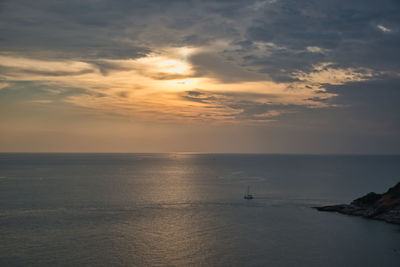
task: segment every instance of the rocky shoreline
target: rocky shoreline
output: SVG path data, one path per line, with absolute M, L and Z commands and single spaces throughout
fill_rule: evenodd
M 329 205 L 331 206 L 313 207 L 319 211 L 336 212 L 349 215 L 360 216 L 370 219 L 381 220 L 390 223 L 396 224 L 400 224 L 400 181 L 398 184 L 391 188 L 385 193 L 379 194 L 372 192 L 364 196 L 353 201 L 349 204 Z

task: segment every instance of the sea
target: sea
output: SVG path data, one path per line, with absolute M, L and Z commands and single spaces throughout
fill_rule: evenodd
M 372 155 L 293 155 L 172 153 L 164 154 L 23 154 L 1 153 L 0 158 L 0 266 L 400 266 L 400 225 L 334 213 L 319 212 L 311 207 L 330 204 L 347 203 L 371 191 L 382 193 L 400 181 L 400 156 Z M 255 199 L 248 200 L 243 198 L 248 186 Z

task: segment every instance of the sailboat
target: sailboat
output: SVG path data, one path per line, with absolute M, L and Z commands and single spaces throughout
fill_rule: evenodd
M 244 199 L 250 200 L 248 199 L 253 199 L 253 195 L 251 193 L 250 195 L 250 190 L 249 186 L 248 186 L 246 194 L 244 195 Z

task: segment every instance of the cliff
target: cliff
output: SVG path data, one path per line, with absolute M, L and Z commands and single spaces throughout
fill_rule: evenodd
M 354 200 L 349 204 L 344 204 L 327 206 L 319 207 L 313 207 L 320 211 L 331 211 L 349 215 L 361 216 L 367 218 L 385 221 L 389 223 L 400 224 L 400 181 L 398 184 L 391 188 L 386 192 L 382 194 L 378 194 L 373 192 L 369 193 L 364 196 Z

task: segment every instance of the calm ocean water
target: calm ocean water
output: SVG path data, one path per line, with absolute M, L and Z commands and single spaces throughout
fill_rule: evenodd
M 400 180 L 400 156 L 333 156 L 206 154 L 0 154 L 0 266 L 183 266 L 400 266 L 400 226 L 332 213 L 321 213 L 309 207 L 332 203 L 345 203 L 370 191 L 383 192 Z M 256 198 L 252 200 L 242 199 L 248 184 Z

